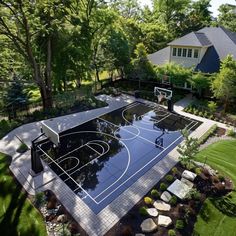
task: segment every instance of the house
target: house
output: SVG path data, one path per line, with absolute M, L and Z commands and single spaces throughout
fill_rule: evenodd
M 206 27 L 196 32 L 192 32 L 169 43 L 168 46 L 148 56 L 150 61 L 155 65 L 161 65 L 172 62 L 183 65 L 185 67 L 193 67 L 195 71 L 200 71 L 204 73 L 211 73 L 218 72 L 220 68 L 220 61 L 224 59 L 230 53 L 236 60 L 236 33 L 230 31 L 223 27 Z

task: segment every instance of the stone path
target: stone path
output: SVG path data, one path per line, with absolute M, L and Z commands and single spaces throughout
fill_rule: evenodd
M 176 148 L 170 152 L 167 156 L 154 166 L 118 197 L 108 206 L 102 210 L 99 214 L 95 215 L 91 209 L 78 197 L 72 191 L 46 164 L 44 172 L 34 178 L 29 174 L 31 167 L 29 151 L 23 154 L 15 153 L 20 142 L 16 135 L 25 142 L 30 147 L 31 141 L 40 134 L 41 122 L 34 122 L 36 123 L 27 124 L 17 128 L 5 136 L 0 142 L 0 151 L 12 156 L 13 160 L 10 166 L 11 171 L 26 190 L 31 194 L 35 194 L 35 192 L 50 189 L 54 192 L 57 197 L 74 218 L 84 229 L 90 235 L 102 236 L 123 216 L 166 174 L 178 161 L 179 155 Z M 141 101 L 146 103 L 153 104 L 142 99 L 136 99 L 132 96 L 124 95 L 114 98 L 105 95 L 98 98 L 104 100 L 110 105 L 106 107 L 55 118 L 51 120 L 47 120 L 48 124 L 58 131 L 62 131 L 76 126 L 103 114 L 117 109 L 135 101 Z M 203 124 L 190 135 L 194 137 L 201 137 L 209 128 L 209 127 L 216 123 L 222 128 L 226 125 L 186 113 L 182 111 L 191 101 L 191 97 L 187 97 L 175 104 L 174 109 L 176 112 L 187 117 L 203 121 Z

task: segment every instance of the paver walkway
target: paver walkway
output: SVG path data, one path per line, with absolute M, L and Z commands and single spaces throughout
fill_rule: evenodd
M 16 150 L 20 143 L 16 135 L 25 142 L 30 147 L 31 141 L 40 134 L 40 121 L 35 123 L 27 124 L 17 128 L 4 137 L 0 142 L 0 151 L 12 156 L 13 158 L 10 168 L 23 187 L 31 194 L 35 194 L 35 192 L 50 189 L 54 192 L 59 200 L 72 215 L 77 222 L 82 226 L 89 235 L 94 235 L 98 236 L 103 235 L 143 197 L 177 162 L 179 155 L 175 147 L 167 156 L 145 173 L 142 177 L 126 190 L 108 206 L 102 210 L 99 214 L 95 215 L 89 207 L 78 197 L 72 191 L 48 166 L 45 166 L 44 172 L 34 178 L 29 172 L 31 168 L 30 155 L 30 151 L 23 154 L 17 154 Z M 136 99 L 132 96 L 124 95 L 114 98 L 105 95 L 98 98 L 104 100 L 110 105 L 108 107 L 87 111 L 47 120 L 47 123 L 56 130 L 60 132 L 78 125 L 110 111 L 117 109 L 135 101 L 141 101 L 147 103 L 152 103 L 141 99 Z M 175 104 L 174 109 L 179 114 L 195 119 L 203 121 L 203 124 L 191 134 L 191 136 L 198 137 L 202 136 L 212 125 L 216 123 L 222 128 L 226 125 L 203 118 L 198 117 L 181 111 L 193 100 L 189 96 Z

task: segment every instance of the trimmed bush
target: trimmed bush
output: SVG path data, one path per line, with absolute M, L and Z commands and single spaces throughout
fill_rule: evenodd
M 194 172 L 198 175 L 200 175 L 202 173 L 202 169 L 198 167 L 194 169 Z
M 176 234 L 175 230 L 171 229 L 169 230 L 168 231 L 168 236 L 176 236 Z
M 212 135 L 213 135 L 217 128 L 217 125 L 216 124 L 214 125 L 207 131 L 199 138 L 198 143 L 201 144 L 205 143 L 208 138 Z
M 177 203 L 177 197 L 173 195 L 170 200 L 169 202 L 171 206 L 175 206 Z
M 149 215 L 148 214 L 147 209 L 146 207 L 140 207 L 139 210 L 140 215 L 145 216 Z
M 167 182 L 172 183 L 174 179 L 175 178 L 171 175 L 166 175 L 165 179 L 166 179 Z
M 180 230 L 184 228 L 184 221 L 182 220 L 177 220 L 175 226 L 175 228 Z
M 197 192 L 197 189 L 194 189 L 190 190 L 191 191 L 187 194 L 187 198 L 190 199 L 196 200 L 200 200 L 201 196 L 201 194 L 198 190 Z
M 144 200 L 145 203 L 149 205 L 153 203 L 153 199 L 149 197 L 145 197 Z
M 161 197 L 160 196 L 160 194 L 157 189 L 152 189 L 151 192 L 151 196 L 157 198 Z
M 226 131 L 226 135 L 231 137 L 235 137 L 236 134 L 235 133 L 233 129 L 230 129 Z
M 160 185 L 160 189 L 163 191 L 165 191 L 167 189 L 167 185 L 165 183 L 161 183 Z
M 176 175 L 178 173 L 178 169 L 175 167 L 174 166 L 171 170 L 173 175 Z

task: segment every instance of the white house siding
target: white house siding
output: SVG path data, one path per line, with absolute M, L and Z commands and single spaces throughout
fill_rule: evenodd
M 174 62 L 188 68 L 192 67 L 196 67 L 200 62 L 204 55 L 207 49 L 207 47 L 202 48 L 198 47 L 184 47 L 172 46 L 171 49 L 170 58 L 170 62 Z M 192 49 L 192 57 L 185 57 L 173 56 L 172 53 L 173 48 L 177 48 L 178 51 L 178 48 Z M 198 49 L 199 50 L 199 54 L 198 58 L 194 58 L 194 49 Z

